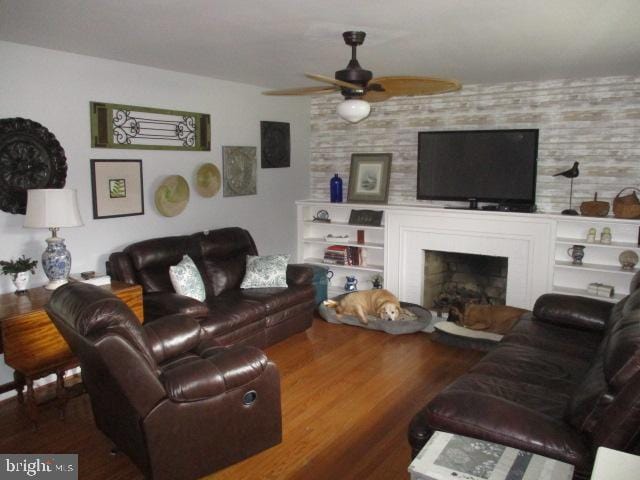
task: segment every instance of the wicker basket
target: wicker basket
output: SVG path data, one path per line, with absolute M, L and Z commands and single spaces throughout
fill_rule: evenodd
M 587 201 L 583 202 L 580 206 L 580 211 L 582 216 L 601 217 L 605 217 L 608 215 L 610 208 L 609 202 L 601 201 L 597 201 L 597 193 L 595 193 L 593 201 Z
M 636 191 L 640 191 L 639 189 L 632 187 L 626 187 L 617 194 L 613 201 L 613 212 L 615 217 L 618 218 L 631 219 L 640 218 L 640 201 L 636 195 Z M 626 190 L 634 190 L 629 194 L 622 196 L 622 193 Z

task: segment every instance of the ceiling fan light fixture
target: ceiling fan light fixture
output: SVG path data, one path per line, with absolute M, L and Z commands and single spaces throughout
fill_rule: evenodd
M 339 117 L 351 123 L 356 123 L 368 117 L 371 110 L 371 106 L 367 101 L 359 99 L 347 99 L 338 105 L 337 109 L 337 113 Z

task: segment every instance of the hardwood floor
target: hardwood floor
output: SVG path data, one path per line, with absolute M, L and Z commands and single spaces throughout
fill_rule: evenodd
M 478 360 L 482 353 L 445 346 L 434 342 L 425 334 L 395 336 L 353 327 L 329 324 L 317 319 L 312 328 L 267 349 L 267 354 L 279 367 L 282 379 L 283 442 L 279 445 L 208 477 L 215 480 L 282 479 L 318 480 L 345 479 L 391 480 L 408 478 L 407 469 L 411 457 L 406 431 L 411 417 L 434 395 Z M 111 444 L 94 426 L 87 394 L 69 401 L 65 422 L 61 421 L 55 408 L 42 409 L 40 429 L 34 433 L 21 407 L 13 400 L 0 405 L 0 451 L 6 453 L 80 453 L 80 479 L 135 479 L 143 478 L 126 456 L 110 456 Z

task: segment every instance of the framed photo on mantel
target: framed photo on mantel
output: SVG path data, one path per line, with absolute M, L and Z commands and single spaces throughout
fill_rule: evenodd
M 349 179 L 348 196 L 348 201 L 356 203 L 387 203 L 392 155 L 391 153 L 352 154 Z

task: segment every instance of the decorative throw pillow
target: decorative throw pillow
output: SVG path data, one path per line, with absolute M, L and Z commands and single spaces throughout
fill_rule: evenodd
M 242 289 L 273 287 L 287 287 L 286 276 L 287 266 L 290 256 L 286 255 L 252 256 L 247 254 L 246 261 L 246 271 L 245 276 L 240 286 Z
M 176 265 L 169 268 L 170 279 L 176 293 L 190 297 L 200 301 L 205 300 L 206 296 L 205 287 L 201 276 L 194 262 L 188 255 L 184 255 L 182 260 Z

